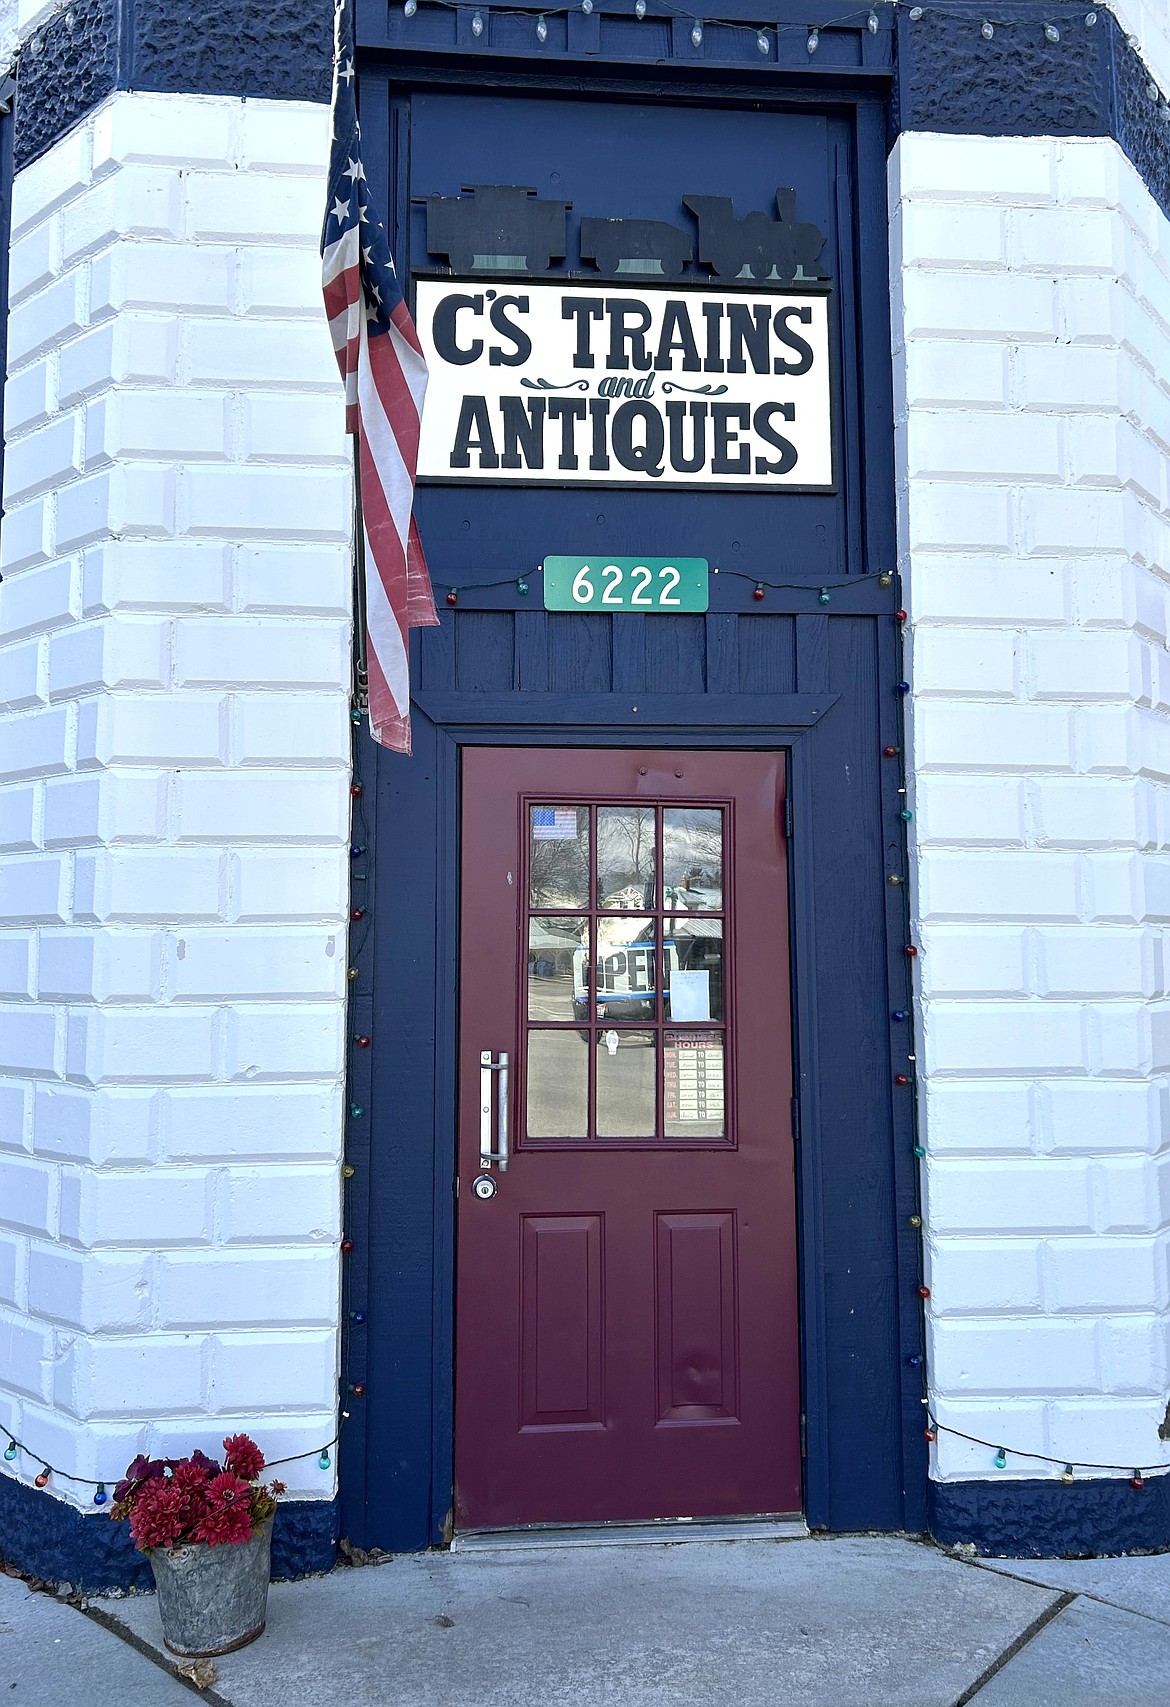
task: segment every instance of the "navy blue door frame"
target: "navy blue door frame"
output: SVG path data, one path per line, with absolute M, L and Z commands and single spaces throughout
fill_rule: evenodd
M 887 110 L 881 78 L 854 66 L 810 82 L 741 68 L 734 86 L 711 69 L 638 71 L 577 55 L 575 91 L 627 93 L 745 107 L 815 102 L 850 121 L 853 146 L 837 175 L 844 351 L 857 410 L 841 485 L 846 540 L 823 605 L 823 568 L 752 603 L 750 581 L 717 576 L 707 618 L 549 616 L 490 565 L 452 569 L 432 557 L 442 626 L 412 637 L 415 756 L 406 762 L 356 737 L 356 765 L 366 823 L 369 916 L 356 964 L 351 1032 L 372 1037 L 373 1047 L 351 1052 L 347 1227 L 350 1236 L 345 1359 L 348 1416 L 340 1445 L 342 1531 L 355 1545 L 402 1550 L 438 1545 L 448 1535 L 452 1485 L 454 1206 L 460 750 L 466 745 L 785 749 L 793 818 L 789 862 L 797 1102 L 802 1374 L 806 1426 L 805 1513 L 814 1528 L 924 1529 L 926 1464 L 917 1358 L 921 1351 L 912 1100 L 892 1080 L 909 1047 L 905 1023 L 890 1018 L 907 1007 L 905 888 L 885 881 L 906 864 L 898 766 L 882 759 L 883 746 L 901 746 L 896 580 L 880 583 L 895 561 L 885 165 Z M 385 206 L 401 272 L 408 272 L 410 86 L 473 84 L 555 94 L 559 75 L 530 62 L 468 66 L 461 8 L 458 41 L 396 56 L 393 73 L 367 48 L 359 81 L 368 172 Z M 373 47 L 402 30 L 398 9 L 378 9 Z M 458 579 L 458 609 L 445 607 L 443 590 Z

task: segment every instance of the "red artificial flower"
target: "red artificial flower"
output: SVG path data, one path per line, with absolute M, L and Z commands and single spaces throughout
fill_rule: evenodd
M 256 1480 L 264 1469 L 265 1461 L 263 1454 L 256 1444 L 245 1434 L 239 1434 L 223 1439 L 226 1470 L 248 1482 Z
M 173 1545 L 181 1538 L 188 1519 L 188 1501 L 184 1491 L 168 1479 L 151 1479 L 143 1484 L 135 1498 L 130 1517 L 131 1534 L 137 1548 L 143 1550 Z
M 213 1476 L 218 1474 L 218 1467 L 213 1461 L 204 1459 L 200 1462 L 193 1458 L 175 1462 L 172 1474 L 172 1482 L 189 1494 L 202 1491 Z
M 250 1490 L 246 1482 L 231 1472 L 223 1472 L 207 1483 L 206 1492 L 209 1505 L 212 1510 L 222 1510 L 241 1504 L 246 1506 Z
M 211 1505 L 193 1531 L 194 1539 L 212 1546 L 223 1544 L 244 1544 L 252 1539 L 253 1531 L 250 1504 L 246 1498 L 240 1498 L 233 1494 L 229 1504 L 218 1506 Z M 216 1480 L 227 1480 L 225 1476 Z

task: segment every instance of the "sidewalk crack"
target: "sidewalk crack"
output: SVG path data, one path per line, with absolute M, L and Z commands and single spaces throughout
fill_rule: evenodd
M 966 1707 L 1005 1666 L 1012 1660 L 1049 1624 L 1078 1597 L 1074 1593 L 1065 1591 L 1036 1617 L 1013 1642 L 1009 1644 L 972 1684 L 952 1703 L 952 1707 Z

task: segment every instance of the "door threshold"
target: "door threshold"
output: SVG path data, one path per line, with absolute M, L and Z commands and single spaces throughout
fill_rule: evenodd
M 668 1519 L 642 1523 L 607 1523 L 573 1526 L 552 1525 L 456 1532 L 450 1544 L 452 1551 L 559 1549 L 604 1546 L 669 1545 L 698 1542 L 725 1542 L 755 1540 L 783 1541 L 809 1538 L 810 1531 L 801 1515 L 733 1519 Z

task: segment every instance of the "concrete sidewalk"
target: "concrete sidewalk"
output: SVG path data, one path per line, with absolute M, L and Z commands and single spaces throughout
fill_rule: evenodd
M 913 1541 L 879 1537 L 790 1540 L 746 1540 L 632 1546 L 518 1547 L 411 1556 L 271 1589 L 267 1634 L 249 1648 L 217 1661 L 218 1680 L 201 1697 L 211 1707 L 516 1707 L 967 1707 L 1163 1707 L 1170 1698 L 1170 1556 L 1082 1562 L 966 1561 Z M 74 1651 L 69 1689 L 58 1691 L 48 1669 L 42 1694 L 26 1665 L 18 1691 L 8 1694 L 5 1649 L 0 1646 L 0 1697 L 27 1703 L 175 1702 L 180 1688 L 164 1650 L 153 1597 L 94 1601 L 93 1613 L 162 1660 L 150 1695 L 149 1661 L 130 1647 L 110 1658 L 111 1631 L 41 1596 L 53 1624 L 26 1632 L 22 1651 L 58 1641 L 57 1620 L 73 1618 L 95 1682 L 88 1686 L 82 1651 Z

